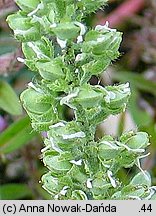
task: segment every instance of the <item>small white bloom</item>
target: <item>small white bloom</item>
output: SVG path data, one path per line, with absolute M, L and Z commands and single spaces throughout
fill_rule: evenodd
M 46 151 L 51 147 L 49 146 L 44 147 L 46 148 L 41 149 L 41 153 L 45 152 Z
M 109 178 L 111 183 L 114 188 L 116 188 L 117 187 L 116 182 L 113 178 L 112 175 L 113 175 L 111 171 L 109 169 L 107 172 L 108 178 Z
M 107 141 L 104 141 L 100 142 L 112 148 L 113 149 L 118 150 L 118 146 L 113 145 Z
M 60 192 L 61 195 L 65 196 L 65 194 L 66 194 L 69 187 L 68 186 L 64 186 L 62 190 Z
M 79 43 L 83 42 L 83 37 L 81 35 L 77 37 L 77 43 Z
M 32 88 L 36 91 L 40 93 L 43 93 L 42 89 L 38 88 L 31 82 L 27 84 L 29 85 L 28 86 Z
M 62 136 L 64 140 L 68 139 L 79 138 L 84 138 L 85 137 L 85 133 L 81 131 L 79 132 L 78 132 L 71 134 L 66 134 L 62 135 Z
M 78 54 L 75 59 L 75 63 L 76 62 L 80 61 L 84 59 L 84 54 Z
M 57 42 L 60 46 L 63 50 L 66 46 L 67 42 L 66 40 L 62 40 L 57 37 Z
M 21 62 L 22 63 L 26 62 L 24 61 L 26 60 L 20 57 L 17 57 L 17 61 Z
M 54 28 L 58 26 L 56 25 L 58 24 L 54 23 L 49 26 L 52 28 Z
M 69 104 L 69 102 L 70 100 L 78 95 L 79 89 L 76 89 L 75 92 L 73 92 L 64 97 L 60 100 L 60 105 L 66 104 L 67 105 L 74 109 L 76 108 Z
M 79 71 L 78 67 L 75 71 L 75 73 L 78 73 Z
M 95 30 L 100 31 L 105 30 L 113 32 L 116 32 L 116 29 L 113 29 L 109 28 L 109 23 L 110 22 L 106 21 L 105 25 L 97 25 L 95 28 Z
M 92 179 L 88 178 L 87 181 L 86 185 L 87 183 L 87 188 L 91 189 L 92 187 L 92 182 L 91 184 Z
M 82 164 L 82 159 L 81 159 L 77 161 L 73 160 L 72 160 L 69 162 L 78 166 L 81 166 Z
M 80 32 L 80 36 L 84 35 L 86 31 L 86 29 L 85 25 L 79 22 L 75 22 L 75 25 L 79 26 L 81 30 Z
M 107 95 L 105 97 L 105 101 L 108 103 L 110 103 L 110 101 L 116 98 L 116 94 L 113 92 L 107 92 Z
M 17 30 L 14 30 L 15 35 L 21 34 L 19 35 L 25 35 L 26 30 L 21 30 L 15 29 Z
M 97 42 L 100 42 L 98 43 L 105 41 L 105 37 L 104 36 L 102 37 L 97 38 Z
M 52 129 L 51 128 L 64 127 L 66 125 L 62 122 L 58 122 L 60 123 L 57 123 L 53 125 L 52 125 L 48 128 Z

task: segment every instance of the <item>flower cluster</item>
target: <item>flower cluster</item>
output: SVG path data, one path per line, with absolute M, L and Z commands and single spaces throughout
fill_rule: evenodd
M 98 77 L 111 63 L 111 62 L 119 57 L 119 48 L 122 38 L 122 34 L 114 29 L 109 28 L 108 23 L 103 26 L 98 25 L 90 31 L 82 21 L 85 16 L 103 6 L 107 0 L 15 0 L 21 10 L 7 18 L 9 25 L 13 30 L 16 39 L 22 42 L 22 48 L 25 59 L 19 57 L 18 60 L 24 62 L 30 69 L 36 73 L 34 80 L 28 84 L 28 88 L 21 95 L 21 100 L 26 111 L 31 119 L 33 129 L 40 132 L 47 131 L 47 137 L 44 142 L 45 146 L 42 150 L 43 161 L 45 165 L 49 170 L 42 178 L 43 186 L 51 195 L 53 199 L 75 199 L 80 200 L 95 199 L 150 199 L 155 192 L 155 188 L 151 186 L 151 180 L 149 174 L 141 169 L 139 159 L 146 156 L 145 149 L 149 145 L 149 140 L 147 134 L 143 132 L 129 132 L 116 139 L 106 135 L 102 138 L 98 140 L 95 139 L 95 133 L 97 125 L 103 121 L 110 115 L 116 115 L 125 110 L 130 94 L 129 83 L 112 86 L 91 85 L 89 81 L 93 75 Z M 118 174 L 121 169 L 131 167 L 136 164 L 141 171 L 126 185 L 124 185 Z M 73 110 L 73 118 L 70 122 L 66 120 L 64 113 L 67 108 Z

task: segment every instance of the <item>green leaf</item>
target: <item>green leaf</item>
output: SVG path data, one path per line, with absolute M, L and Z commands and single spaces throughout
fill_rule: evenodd
M 30 125 L 30 122 L 28 117 L 24 117 L 26 118 L 21 119 L 18 121 L 14 123 L 2 133 L 1 132 L 0 139 L 0 154 L 7 154 L 12 152 L 20 148 L 24 145 L 28 143 L 36 134 L 32 129 Z
M 28 186 L 24 184 L 3 184 L 5 185 L 1 185 L 0 192 L 0 200 L 10 200 L 21 199 L 27 197 L 32 197 L 32 193 Z
M 22 109 L 17 96 L 14 91 L 8 83 L 2 80 L 0 80 L 0 108 L 1 108 L 7 112 L 13 115 L 18 115 L 22 114 Z

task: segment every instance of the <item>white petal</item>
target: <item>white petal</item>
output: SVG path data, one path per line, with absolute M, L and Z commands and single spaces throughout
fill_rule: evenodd
M 117 184 L 116 186 L 116 182 L 112 177 L 113 174 L 112 173 L 109 169 L 107 172 L 108 178 L 109 178 L 111 183 L 114 188 L 116 188 Z
M 66 139 L 64 140 L 69 139 L 77 138 L 81 138 L 85 137 L 85 133 L 81 131 L 82 132 L 79 132 L 71 134 L 66 134 L 62 135 L 63 139 Z
M 24 61 L 26 60 L 20 57 L 17 57 L 17 61 L 21 62 L 22 63 L 26 62 Z
M 52 129 L 51 128 L 64 127 L 66 125 L 62 122 L 58 122 L 60 123 L 57 123 L 53 125 L 52 125 L 48 128 Z
M 35 10 L 34 10 L 27 15 L 30 16 L 31 16 L 35 14 L 36 12 L 37 14 L 37 11 L 44 8 L 44 4 L 42 3 L 40 3 Z
M 92 179 L 88 178 L 90 179 L 87 179 L 87 183 L 85 184 L 87 184 L 87 188 L 91 189 L 92 187 L 92 182 L 91 184 Z
M 65 196 L 66 192 L 67 194 L 67 190 L 69 187 L 68 186 L 64 186 L 62 190 L 61 189 L 60 194 Z
M 66 40 L 62 40 L 57 37 L 57 41 L 61 48 L 64 49 L 66 47 L 67 41 Z
M 82 165 L 82 159 L 81 159 L 77 161 L 73 160 L 71 160 L 70 163 L 80 166 Z

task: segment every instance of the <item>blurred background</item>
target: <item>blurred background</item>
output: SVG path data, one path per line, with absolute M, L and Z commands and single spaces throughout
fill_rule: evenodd
M 92 14 L 86 20 L 87 25 L 92 26 L 99 24 L 105 24 L 106 21 L 109 21 L 111 27 L 123 32 L 123 41 L 120 49 L 121 55 L 119 59 L 111 65 L 101 77 L 101 82 L 105 85 L 110 85 L 118 83 L 129 82 L 132 90 L 132 95 L 126 112 L 114 117 L 110 117 L 97 128 L 97 136 L 101 136 L 106 133 L 118 137 L 125 131 L 134 130 L 146 131 L 150 136 L 150 145 L 148 149 L 150 155 L 141 162 L 143 168 L 149 171 L 152 177 L 152 183 L 156 186 L 156 0 L 109 0 L 107 5 L 104 10 L 97 11 L 97 13 Z M 19 101 L 19 94 L 27 87 L 27 83 L 33 78 L 34 74 L 27 69 L 22 63 L 17 62 L 17 57 L 22 57 L 22 53 L 20 48 L 21 44 L 14 40 L 13 35 L 6 22 L 7 15 L 14 12 L 18 9 L 13 0 L 0 0 L 0 199 L 50 199 L 50 196 L 43 190 L 39 181 L 42 174 L 46 172 L 46 168 L 43 166 L 40 154 L 40 151 L 43 146 L 43 134 L 37 134 L 31 128 L 29 119 L 23 110 Z M 137 168 L 129 170 L 128 174 L 123 171 L 122 175 L 124 176 L 125 182 L 135 173 Z M 96 77 L 93 77 L 92 82 L 96 82 Z

